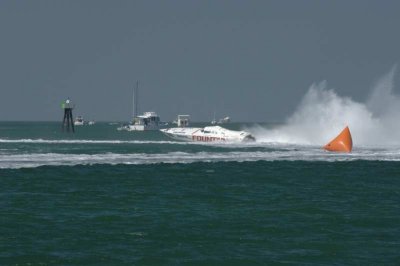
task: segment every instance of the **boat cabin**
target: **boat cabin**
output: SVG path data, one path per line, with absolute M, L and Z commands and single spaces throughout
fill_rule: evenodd
M 136 125 L 142 125 L 146 126 L 151 125 L 158 125 L 160 121 L 160 117 L 154 112 L 146 112 L 142 115 L 138 116 L 134 118 L 133 124 Z
M 191 115 L 178 115 L 177 124 L 178 127 L 185 127 L 189 126 L 190 116 Z

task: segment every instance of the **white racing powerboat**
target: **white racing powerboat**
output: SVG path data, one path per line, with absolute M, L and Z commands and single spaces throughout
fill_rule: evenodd
M 255 141 L 255 139 L 249 132 L 243 131 L 238 131 L 230 130 L 223 128 L 219 126 L 207 126 L 209 127 L 200 128 L 188 127 L 190 128 L 180 127 L 174 128 L 160 129 L 161 132 L 172 138 L 179 140 L 189 141 L 208 142 L 238 142 Z

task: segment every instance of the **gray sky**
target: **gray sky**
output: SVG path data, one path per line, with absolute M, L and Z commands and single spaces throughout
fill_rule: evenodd
M 229 114 L 233 121 L 281 121 L 293 112 L 299 101 L 312 83 L 327 80 L 330 87 L 336 88 L 339 94 L 349 96 L 358 101 L 365 100 L 374 82 L 399 61 L 400 43 L 400 1 L 394 1 L 233 1 L 98 1 L 11 1 L 1 0 L 0 8 L 0 120 L 62 120 L 61 101 L 69 96 L 77 105 L 74 115 L 83 115 L 86 119 L 128 121 L 132 112 L 132 89 L 136 80 L 140 80 L 140 111 L 157 111 L 164 121 L 172 120 L 177 114 L 190 114 L 195 121 L 211 121 L 215 109 L 218 118 Z

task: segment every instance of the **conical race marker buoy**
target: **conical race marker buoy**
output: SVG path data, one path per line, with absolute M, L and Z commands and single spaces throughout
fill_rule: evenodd
M 347 125 L 346 128 L 335 138 L 327 144 L 324 147 L 325 150 L 337 152 L 351 152 L 353 144 L 352 143 L 352 139 L 350 131 Z

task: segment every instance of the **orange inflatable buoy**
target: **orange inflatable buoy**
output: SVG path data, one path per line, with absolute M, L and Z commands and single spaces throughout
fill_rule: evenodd
M 351 152 L 353 144 L 352 143 L 352 139 L 350 131 L 348 127 L 346 125 L 346 128 L 335 138 L 327 144 L 324 147 L 325 150 L 339 152 Z

